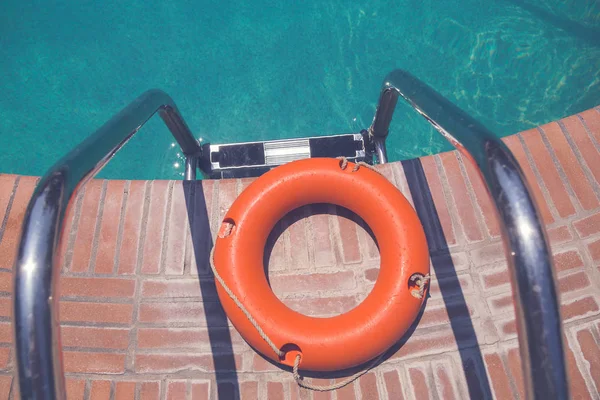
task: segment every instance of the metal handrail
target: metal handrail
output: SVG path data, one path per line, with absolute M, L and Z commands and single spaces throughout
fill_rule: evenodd
M 103 167 L 130 138 L 157 112 L 170 130 L 186 157 L 186 180 L 195 180 L 197 160 L 201 152 L 201 148 L 183 119 L 172 99 L 165 93 L 159 90 L 150 90 L 140 96 L 54 165 L 41 180 L 35 190 L 24 217 L 23 226 L 15 269 L 14 292 L 14 324 L 20 393 L 22 399 L 62 399 L 66 398 L 60 335 L 57 283 L 60 272 L 56 258 L 56 250 L 61 240 L 65 213 L 77 189 Z
M 395 70 L 385 78 L 374 120 L 369 130 L 373 137 L 384 142 L 398 98 L 402 97 L 471 162 L 475 165 L 494 203 L 500 222 L 516 306 L 516 318 L 526 393 L 528 398 L 543 399 L 567 399 L 569 395 L 562 337 L 561 320 L 552 259 L 543 225 L 535 202 L 520 166 L 506 145 L 481 124 L 420 80 L 403 70 Z

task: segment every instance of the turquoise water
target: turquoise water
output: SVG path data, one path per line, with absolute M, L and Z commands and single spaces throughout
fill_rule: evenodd
M 500 135 L 507 135 L 600 104 L 600 1 L 549 0 L 447 1 L 432 0 L 283 2 L 266 0 L 209 2 L 188 0 L 144 1 L 55 0 L 31 1 L 4 0 L 0 20 L 0 172 L 40 175 L 54 162 L 135 97 L 151 87 L 161 88 L 172 95 L 197 138 L 215 143 L 292 137 L 357 131 L 371 124 L 381 82 L 388 71 L 399 67 L 409 70 L 472 114 Z M 115 178 L 181 178 L 182 162 L 167 130 L 156 117 L 115 158 L 100 175 Z M 387 145 L 390 158 L 397 160 L 438 152 L 450 147 L 417 116 L 403 107 L 398 108 Z

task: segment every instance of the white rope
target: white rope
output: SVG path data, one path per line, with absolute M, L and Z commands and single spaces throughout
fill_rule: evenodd
M 237 297 L 227 285 L 217 271 L 214 262 L 214 252 L 215 248 L 213 247 L 210 256 L 210 265 L 213 273 L 218 281 L 229 296 L 245 315 L 249 321 L 255 328 L 259 334 L 271 348 L 276 355 L 281 358 L 285 357 L 285 352 L 281 351 L 266 334 L 253 317 Z M 234 224 L 228 224 L 232 227 L 227 227 L 223 234 L 227 237 L 231 232 Z M 229 233 L 226 236 L 225 233 Z
M 329 385 L 315 385 L 304 381 L 300 375 L 298 371 L 299 366 L 301 358 L 301 356 L 299 353 L 296 357 L 293 368 L 293 376 L 297 384 L 302 387 L 308 389 L 316 391 L 327 391 L 336 390 L 345 386 L 351 383 L 375 367 L 384 356 L 387 353 L 385 352 L 379 356 L 374 359 L 366 368 L 362 370 L 342 381 Z
M 359 170 L 361 166 L 365 167 L 375 172 L 380 173 L 378 170 L 371 165 L 365 162 L 361 161 L 356 163 L 355 164 L 351 172 L 355 172 Z M 347 158 L 343 156 L 342 156 L 335 158 L 341 160 L 340 167 L 344 171 L 347 167 L 349 162 Z
M 411 291 L 411 295 L 416 298 L 421 299 L 423 298 L 426 286 L 429 283 L 431 278 L 429 274 L 424 275 L 420 274 L 416 274 L 412 276 L 411 276 L 410 280 L 414 282 L 418 287 L 418 289 L 414 289 Z

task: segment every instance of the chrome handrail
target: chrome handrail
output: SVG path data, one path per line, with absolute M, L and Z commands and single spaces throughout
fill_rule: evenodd
M 21 399 L 62 399 L 66 398 L 59 325 L 57 281 L 61 272 L 56 259 L 56 250 L 61 240 L 64 216 L 72 198 L 79 187 L 105 165 L 126 142 L 157 112 L 170 130 L 186 157 L 186 180 L 194 180 L 196 173 L 196 161 L 201 152 L 201 148 L 183 119 L 172 99 L 165 93 L 159 90 L 150 90 L 140 96 L 54 165 L 41 180 L 35 190 L 25 215 L 15 268 L 14 291 L 14 324 L 18 375 Z
M 374 138 L 385 140 L 398 98 L 402 97 L 469 160 L 477 169 L 493 201 L 500 222 L 516 306 L 516 318 L 526 393 L 527 398 L 544 399 L 568 399 L 569 393 L 563 347 L 560 311 L 552 259 L 543 225 L 535 202 L 528 184 L 518 163 L 506 145 L 481 124 L 420 80 L 403 70 L 394 70 L 385 78 L 376 113 L 369 131 Z

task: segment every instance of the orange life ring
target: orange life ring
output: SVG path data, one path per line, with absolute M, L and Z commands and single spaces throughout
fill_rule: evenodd
M 403 336 L 418 315 L 424 299 L 410 293 L 415 289 L 412 277 L 416 274 L 427 276 L 429 272 L 429 256 L 425 235 L 417 215 L 403 194 L 380 174 L 364 167 L 357 168 L 350 162 L 343 170 L 341 160 L 316 158 L 292 162 L 273 169 L 256 180 L 236 199 L 224 218 L 224 224 L 230 228 L 226 234 L 221 231 L 215 243 L 214 266 L 223 280 L 271 340 L 285 354 L 282 358 L 275 354 L 243 312 L 218 283 L 217 292 L 227 315 L 244 339 L 254 348 L 273 361 L 292 366 L 297 355 L 301 355 L 301 369 L 320 371 L 333 371 L 357 366 L 383 353 Z M 375 235 L 380 251 L 380 273 L 371 293 L 355 308 L 343 314 L 329 318 L 317 318 L 304 315 L 290 309 L 274 295 L 265 276 L 263 262 L 264 249 L 267 238 L 276 223 L 291 210 L 312 203 L 331 203 L 351 210 L 364 219 Z

